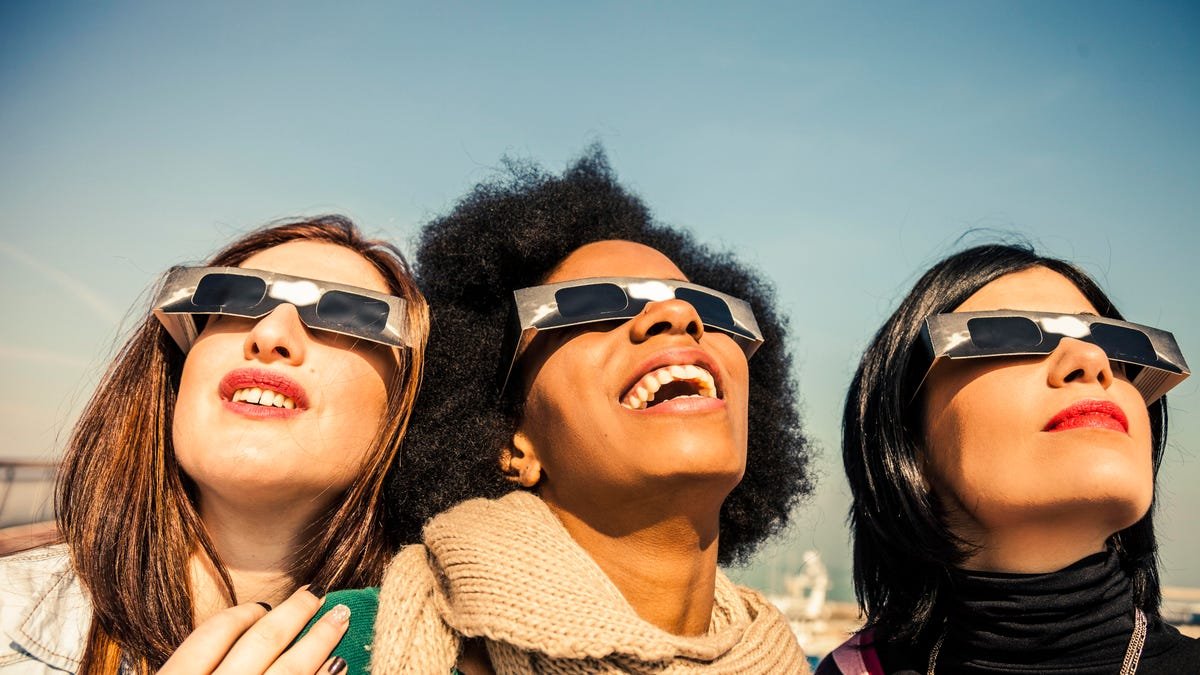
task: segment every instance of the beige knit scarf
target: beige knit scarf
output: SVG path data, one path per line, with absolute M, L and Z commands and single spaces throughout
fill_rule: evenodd
M 462 638 L 482 637 L 497 675 L 536 673 L 690 673 L 786 675 L 809 672 L 805 658 L 783 615 L 756 592 L 734 585 L 718 570 L 711 623 L 707 634 L 692 637 L 672 635 L 641 619 L 601 569 L 572 539 L 555 516 L 537 496 L 517 491 L 498 500 L 470 500 L 434 518 L 424 529 L 425 545 L 406 546 L 385 572 L 376 624 L 371 671 L 377 675 L 409 673 L 448 675 L 456 663 Z

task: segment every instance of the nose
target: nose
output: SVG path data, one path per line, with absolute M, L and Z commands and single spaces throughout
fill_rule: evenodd
M 1060 388 L 1073 383 L 1087 384 L 1096 383 L 1106 389 L 1112 384 L 1114 377 L 1111 363 L 1106 353 L 1098 346 L 1072 338 L 1063 338 L 1049 358 L 1048 383 L 1052 388 Z
M 698 342 L 704 333 L 703 324 L 695 308 L 690 303 L 676 299 L 670 299 L 648 303 L 640 314 L 634 318 L 631 328 L 631 337 L 635 343 L 643 342 L 656 335 L 664 334 L 673 335 L 688 335 Z
M 257 321 L 247 336 L 244 345 L 244 355 L 247 360 L 257 360 L 267 363 L 282 360 L 292 365 L 299 365 L 304 361 L 306 350 L 306 330 L 301 322 L 295 305 L 285 303 L 277 307 L 270 313 Z

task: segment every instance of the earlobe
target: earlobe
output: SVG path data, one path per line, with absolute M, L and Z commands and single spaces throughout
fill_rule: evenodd
M 500 457 L 500 468 L 503 475 L 509 480 L 518 484 L 524 488 L 533 488 L 540 482 L 542 475 L 542 470 L 532 443 L 528 437 L 522 431 L 517 431 L 513 435 L 508 447 L 502 449 Z

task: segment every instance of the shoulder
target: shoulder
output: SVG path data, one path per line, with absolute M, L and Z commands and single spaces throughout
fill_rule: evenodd
M 863 675 L 883 675 L 884 671 L 874 644 L 874 632 L 868 629 L 852 636 L 826 656 L 818 666 L 815 675 Z
M 5 556 L 0 557 L 0 578 L 8 582 L 18 582 L 21 574 L 59 568 L 69 568 L 70 562 L 66 544 L 56 544 L 36 548 Z
M 0 669 L 18 669 L 11 672 L 52 672 L 56 669 L 72 669 L 77 663 L 91 615 L 91 607 L 72 569 L 66 545 L 59 544 L 39 548 L 0 558 Z
M 1139 671 L 1151 666 L 1151 672 L 1200 672 L 1200 638 L 1194 638 L 1183 634 L 1175 627 L 1162 622 L 1147 640 Z
M 724 623 L 728 629 L 745 620 L 744 627 L 736 628 L 739 642 L 758 646 L 757 657 L 748 662 L 741 662 L 755 672 L 768 672 L 809 673 L 816 662 L 806 655 L 788 619 L 780 609 L 757 590 L 744 586 L 734 584 L 718 569 L 714 599 L 713 616 L 710 631 Z M 723 616 L 726 620 L 718 622 L 718 616 Z

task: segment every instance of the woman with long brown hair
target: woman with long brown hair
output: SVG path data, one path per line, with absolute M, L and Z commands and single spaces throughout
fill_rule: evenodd
M 387 524 L 380 498 L 385 473 L 396 457 L 418 387 L 428 323 L 427 307 L 399 250 L 386 242 L 365 238 L 349 219 L 327 216 L 258 229 L 223 249 L 203 268 L 173 268 L 161 285 L 153 316 L 148 314 L 116 357 L 81 416 L 68 443 L 58 487 L 57 516 L 64 543 L 0 560 L 0 670 L 43 672 L 312 672 L 318 669 L 347 628 L 346 610 L 328 612 L 305 638 L 287 647 L 321 604 L 322 589 L 375 585 L 405 535 Z

